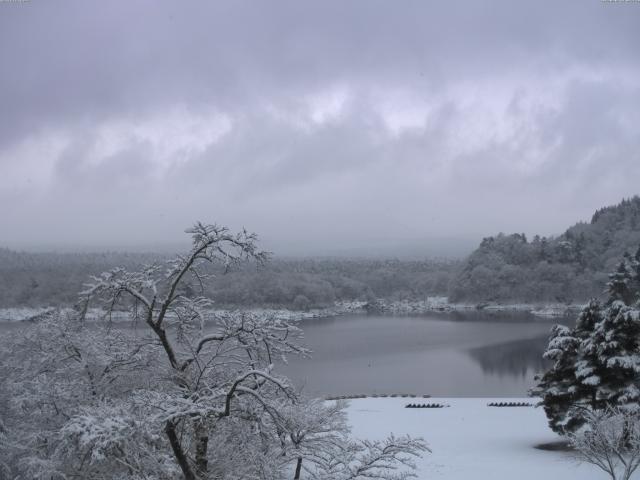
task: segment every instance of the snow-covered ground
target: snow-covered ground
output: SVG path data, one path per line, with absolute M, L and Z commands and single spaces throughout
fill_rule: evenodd
M 580 464 L 567 452 L 541 450 L 533 447 L 537 445 L 560 440 L 548 427 L 542 408 L 522 407 L 487 407 L 488 402 L 522 401 L 533 403 L 531 399 L 445 398 L 418 399 L 404 398 L 368 398 L 351 400 L 348 413 L 354 436 L 361 438 L 380 439 L 392 432 L 397 435 L 404 434 L 423 437 L 433 451 L 418 461 L 418 479 L 470 480 L 603 480 L 608 477 L 595 467 L 585 464 Z M 416 409 L 404 408 L 407 403 L 447 403 L 450 408 L 432 409 Z

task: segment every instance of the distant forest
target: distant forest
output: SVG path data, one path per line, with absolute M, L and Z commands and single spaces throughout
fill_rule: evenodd
M 232 272 L 212 271 L 215 275 L 205 286 L 208 294 L 222 307 L 267 307 L 303 310 L 326 307 L 337 301 L 384 299 L 390 300 L 421 299 L 427 296 L 446 295 L 451 281 L 460 265 L 460 261 L 444 260 L 411 261 L 388 259 L 377 260 L 361 259 L 291 259 L 273 258 L 263 266 L 247 265 Z M 112 253 L 86 254 L 30 253 L 0 249 L 0 308 L 25 306 L 36 307 L 41 306 L 70 305 L 77 301 L 77 294 L 92 275 L 120 266 L 135 269 L 143 264 L 166 259 L 160 255 L 110 252 Z
M 226 274 L 220 271 L 205 285 L 208 294 L 222 307 L 268 307 L 304 310 L 329 306 L 338 301 L 384 299 L 389 301 L 422 300 L 430 296 L 448 296 L 452 302 L 531 302 L 581 302 L 602 293 L 608 278 L 625 252 L 635 254 L 640 244 L 640 197 L 633 197 L 617 205 L 597 210 L 589 223 L 578 223 L 557 237 L 535 237 L 529 241 L 524 234 L 499 235 L 483 239 L 479 247 L 465 260 L 418 260 L 319 258 L 305 259 L 272 258 L 265 266 L 248 265 Z M 88 277 L 118 266 L 134 269 L 144 264 L 166 259 L 162 255 L 118 252 L 98 253 L 31 253 L 0 249 L 0 308 L 26 306 L 35 307 L 73 304 Z
M 619 204 L 596 211 L 589 223 L 582 222 L 570 227 L 564 234 L 551 238 L 535 236 L 530 242 L 524 234 L 500 235 L 483 239 L 479 247 L 466 259 L 451 284 L 449 297 L 451 301 L 496 302 L 520 301 L 525 302 L 580 302 L 599 295 L 603 292 L 610 272 L 615 271 L 618 263 L 625 253 L 635 255 L 640 244 L 640 197 L 636 196 Z

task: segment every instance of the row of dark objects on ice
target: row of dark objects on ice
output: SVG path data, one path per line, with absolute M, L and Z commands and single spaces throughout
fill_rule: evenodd
M 355 394 L 336 396 L 331 396 L 325 397 L 325 400 L 331 401 L 336 400 L 347 400 L 351 399 L 372 398 L 415 398 L 419 397 L 426 398 L 430 398 L 430 395 L 422 395 L 403 393 L 381 394 L 373 393 L 375 394 Z
M 492 407 L 532 407 L 533 405 L 529 403 L 525 402 L 493 402 L 486 405 Z M 418 404 L 411 403 L 406 405 L 405 404 L 405 408 L 444 408 L 450 406 L 443 404 L 438 403 Z
M 444 408 L 448 406 L 446 405 L 437 403 L 419 404 L 415 404 L 411 403 L 406 405 L 405 408 Z

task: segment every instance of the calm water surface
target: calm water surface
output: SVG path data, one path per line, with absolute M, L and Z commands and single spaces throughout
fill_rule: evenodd
M 294 359 L 280 370 L 311 394 L 332 395 L 368 393 L 412 393 L 439 396 L 524 396 L 533 385 L 533 376 L 546 367 L 542 357 L 553 321 L 541 320 L 529 315 L 516 314 L 493 316 L 485 314 L 469 313 L 465 314 L 435 314 L 419 316 L 353 315 L 304 321 L 305 342 L 314 351 L 311 359 Z
M 550 328 L 558 320 L 548 321 L 521 314 L 488 315 L 475 313 L 430 314 L 417 316 L 365 315 L 347 315 L 329 318 L 306 320 L 301 323 L 305 336 L 305 344 L 313 350 L 312 359 L 291 358 L 288 365 L 279 365 L 278 370 L 289 377 L 309 395 L 331 395 L 387 393 L 411 393 L 438 396 L 524 396 L 533 385 L 533 376 L 546 367 L 541 355 L 546 346 Z M 0 334 L 21 327 L 20 323 L 0 323 Z

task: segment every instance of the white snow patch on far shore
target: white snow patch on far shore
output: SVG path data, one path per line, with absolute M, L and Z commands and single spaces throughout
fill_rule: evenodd
M 331 317 L 354 313 L 363 313 L 367 311 L 393 315 L 418 315 L 439 312 L 527 312 L 540 317 L 559 317 L 569 315 L 575 315 L 585 306 L 581 305 L 551 304 L 542 305 L 522 304 L 469 304 L 449 303 L 447 297 L 428 297 L 424 300 L 416 301 L 387 301 L 379 300 L 371 304 L 363 301 L 349 301 L 337 302 L 331 306 L 325 308 L 313 309 L 306 311 L 297 311 L 286 309 L 260 308 L 241 308 L 237 310 L 257 314 L 272 315 L 278 318 L 289 320 L 303 320 L 307 319 Z M 0 308 L 0 322 L 15 322 L 33 319 L 48 311 L 53 311 L 54 307 L 31 308 L 26 306 L 16 308 Z M 97 320 L 104 317 L 105 312 L 97 308 L 92 308 L 87 313 L 87 320 Z M 111 320 L 118 321 L 126 321 L 129 317 L 129 313 L 125 311 L 115 311 L 111 316 Z M 236 310 L 224 309 L 213 309 L 211 314 L 228 314 Z M 70 312 L 71 308 L 61 308 L 62 312 Z

